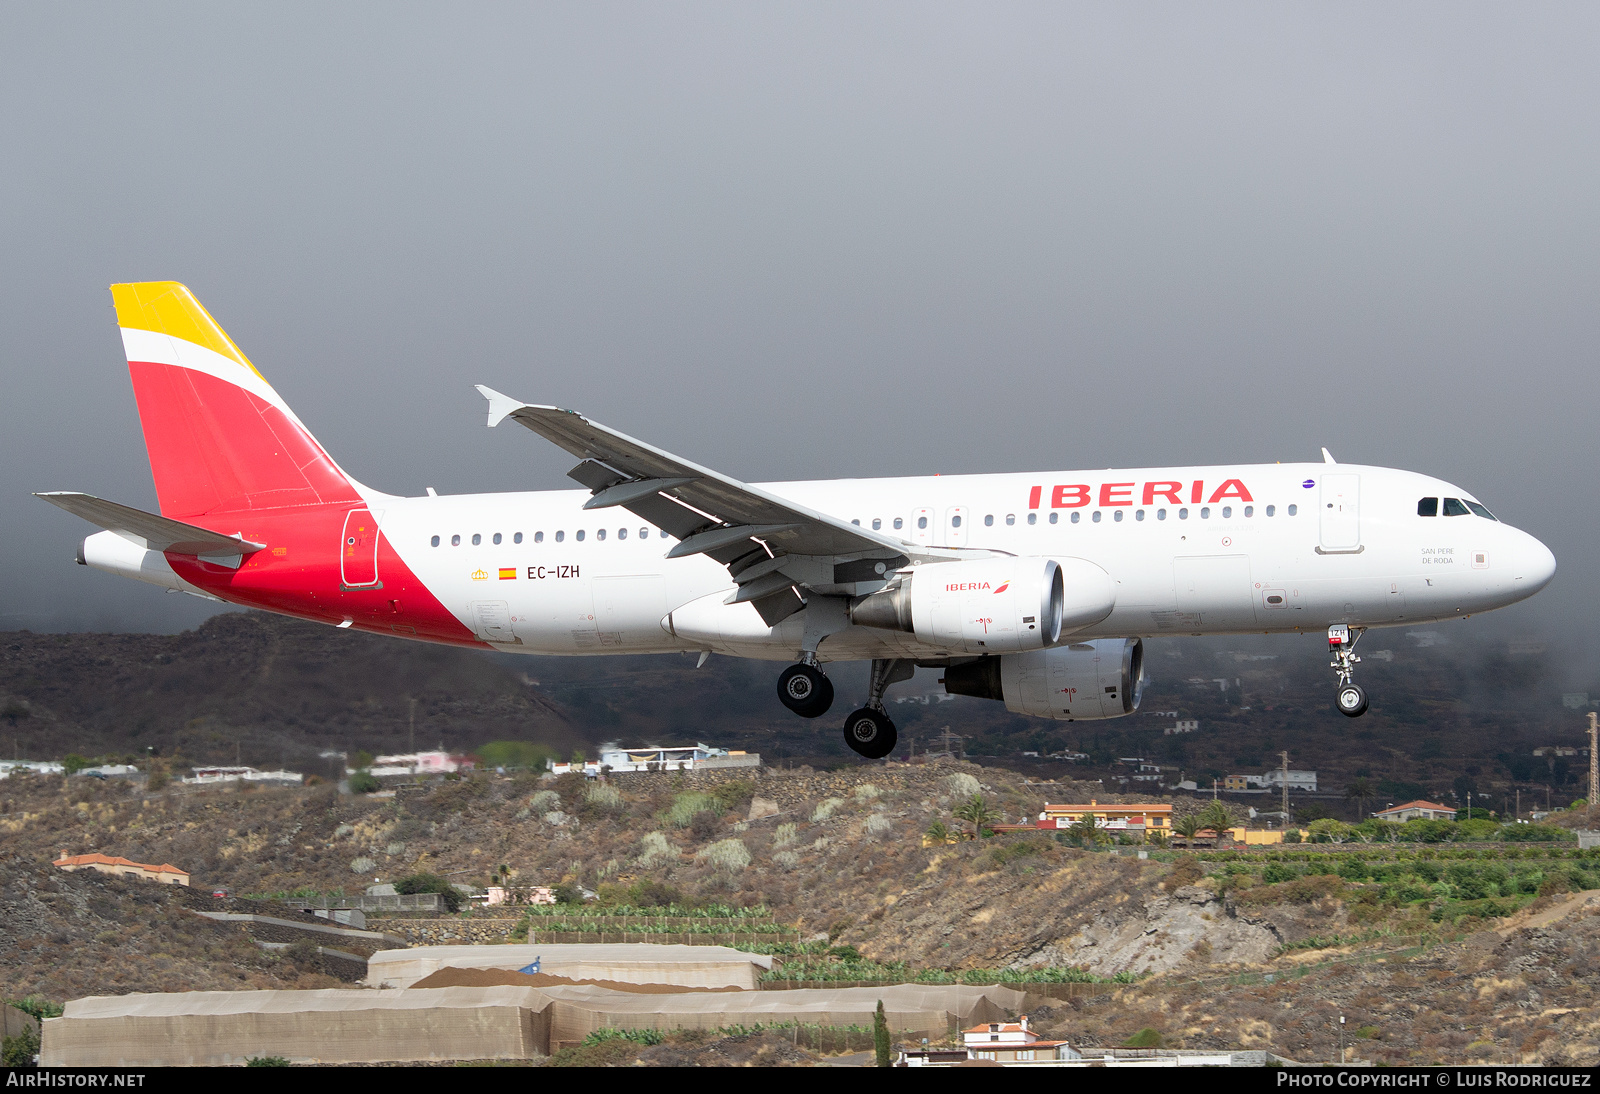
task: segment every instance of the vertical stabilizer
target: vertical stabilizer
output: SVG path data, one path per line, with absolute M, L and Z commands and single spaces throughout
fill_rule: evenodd
M 189 290 L 177 281 L 111 285 L 162 515 L 184 517 L 243 510 L 361 501 L 359 491 Z

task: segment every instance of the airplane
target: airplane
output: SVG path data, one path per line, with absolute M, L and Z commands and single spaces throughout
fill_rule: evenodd
M 898 736 L 882 702 L 886 688 L 922 667 L 940 669 L 947 693 L 1002 701 L 1011 711 L 1061 721 L 1119 718 L 1137 710 L 1145 680 L 1143 639 L 1163 635 L 1327 633 L 1340 713 L 1362 716 L 1369 696 L 1354 680 L 1357 642 L 1366 629 L 1462 618 L 1530 598 L 1554 577 L 1555 557 L 1537 538 L 1501 522 L 1466 490 L 1422 473 L 1335 462 L 1242 465 L 858 479 L 747 484 L 557 407 L 525 403 L 483 386 L 490 428 L 511 420 L 576 456 L 575 490 L 409 497 L 378 492 L 344 472 L 184 284 L 152 281 L 111 286 L 159 502 L 159 515 L 72 491 L 37 495 L 103 529 L 81 541 L 77 562 L 168 589 L 354 630 L 479 649 L 547 656 L 700 652 L 791 663 L 777 677 L 779 701 L 804 719 L 826 714 L 835 695 L 823 665 L 852 659 L 872 662 L 866 701 L 844 721 L 844 741 L 864 758 L 889 756 Z

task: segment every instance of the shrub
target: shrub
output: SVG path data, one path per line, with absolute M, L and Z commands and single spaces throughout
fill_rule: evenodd
M 403 842 L 395 841 L 386 845 L 385 854 L 392 857 L 405 855 L 407 845 Z
M 283 1056 L 258 1056 L 247 1058 L 246 1067 L 289 1067 L 291 1063 Z
M 352 793 L 365 794 L 373 793 L 381 789 L 381 782 L 368 771 L 362 770 L 356 772 L 349 777 L 348 784 Z
M 375 865 L 373 860 L 365 856 L 361 856 L 354 859 L 349 863 L 349 867 L 352 872 L 359 875 L 370 873 Z
M 1268 862 L 1262 873 L 1262 881 L 1267 884 L 1275 884 L 1294 879 L 1299 876 L 1299 872 L 1294 868 L 1278 862 Z
M 599 809 L 609 811 L 616 811 L 625 807 L 625 800 L 617 789 L 609 785 L 596 783 L 585 788 L 584 803 Z
M 825 799 L 815 807 L 810 819 L 812 823 L 820 823 L 827 820 L 841 807 L 845 804 L 843 799 L 830 797 Z
M 858 804 L 865 804 L 882 796 L 882 791 L 872 783 L 859 785 L 854 792 L 854 796 Z
M 580 905 L 584 903 L 584 895 L 580 886 L 574 882 L 565 881 L 554 887 L 553 894 L 557 903 L 563 905 Z
M 531 813 L 542 814 L 561 808 L 561 798 L 554 790 L 544 789 L 533 794 L 529 801 L 528 807 Z
M 659 832 L 649 832 L 640 840 L 641 852 L 636 865 L 647 868 L 675 856 L 670 844 L 664 834 Z
M 1160 1048 L 1162 1044 L 1162 1038 L 1159 1032 L 1150 1027 L 1144 1027 L 1125 1042 L 1124 1047 L 1133 1048 L 1146 1048 L 1151 1049 Z
M 731 780 L 713 787 L 710 793 L 720 807 L 720 813 L 748 807 L 755 790 L 754 783 L 747 780 Z
M 155 770 L 150 773 L 148 777 L 146 786 L 147 790 L 152 792 L 164 789 L 170 783 L 170 777 L 165 770 Z
M 1198 855 L 1185 854 L 1178 857 L 1172 870 L 1162 883 L 1162 887 L 1170 891 L 1198 882 L 1204 874 Z
M 1508 842 L 1568 842 L 1576 838 L 1570 831 L 1553 825 L 1531 824 L 1512 824 L 1501 828 L 1494 838 Z
M 728 838 L 714 843 L 700 851 L 696 857 L 717 869 L 731 872 L 743 871 L 751 862 L 749 851 L 741 840 L 734 838 Z
M 490 742 L 480 746 L 474 751 L 482 767 L 492 769 L 503 768 L 507 770 L 530 770 L 544 767 L 547 760 L 555 758 L 556 752 L 548 746 L 521 741 L 502 740 Z
M 696 791 L 690 791 L 675 795 L 672 804 L 660 816 L 662 822 L 672 827 L 682 828 L 690 825 L 697 813 L 710 812 L 718 818 L 725 812 L 724 807 L 712 795 Z
M 791 822 L 785 822 L 778 825 L 775 831 L 773 842 L 775 848 L 787 847 L 797 841 L 797 826 Z
M 447 911 L 453 913 L 460 909 L 462 902 L 462 894 L 445 878 L 436 874 L 424 872 L 408 876 L 395 882 L 396 893 L 408 895 L 427 893 L 438 893 Z
M 945 784 L 948 792 L 954 797 L 960 799 L 967 799 L 981 791 L 980 785 L 977 779 L 968 773 L 959 772 L 946 777 Z
M 796 852 L 785 850 L 774 854 L 772 861 L 776 866 L 785 871 L 791 871 L 798 867 L 801 858 Z
M 942 844 L 951 842 L 953 837 L 947 826 L 940 820 L 935 820 L 924 833 L 929 843 Z
M 889 833 L 894 827 L 893 822 L 887 817 L 881 814 L 874 814 L 866 819 L 865 830 L 867 835 L 874 838 L 879 838 Z
M 647 1028 L 641 1029 L 602 1028 L 588 1035 L 580 1044 L 586 1047 L 592 1047 L 613 1039 L 620 1039 L 648 1046 L 662 1044 L 664 1037 L 659 1030 Z
M 704 841 L 712 839 L 718 833 L 720 826 L 717 814 L 709 810 L 703 810 L 694 814 L 689 826 L 690 835 L 697 841 Z

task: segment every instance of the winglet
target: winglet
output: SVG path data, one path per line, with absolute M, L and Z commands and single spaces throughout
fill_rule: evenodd
M 1325 464 L 1333 465 L 1338 463 L 1326 447 L 1322 447 L 1321 451 Z
M 489 402 L 487 422 L 487 427 L 494 428 L 507 417 L 526 404 L 480 384 L 475 387 Z

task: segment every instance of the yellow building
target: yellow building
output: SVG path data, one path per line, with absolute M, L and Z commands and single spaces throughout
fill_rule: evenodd
M 1171 834 L 1172 808 L 1170 804 L 1152 803 L 1102 804 L 1092 799 L 1089 804 L 1046 804 L 1039 816 L 1037 827 L 1043 829 L 1067 829 L 1087 816 L 1092 816 L 1097 827 L 1110 833 L 1124 833 L 1149 837 L 1155 833 Z
M 68 857 L 64 850 L 61 855 L 53 864 L 67 872 L 74 872 L 81 869 L 90 869 L 100 872 L 120 876 L 127 876 L 169 884 L 188 886 L 190 882 L 190 874 L 170 864 L 151 865 L 133 862 L 124 858 L 107 856 L 96 853 Z

